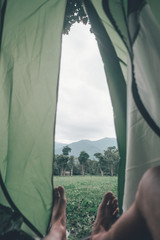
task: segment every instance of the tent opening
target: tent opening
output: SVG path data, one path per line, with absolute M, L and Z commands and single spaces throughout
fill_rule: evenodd
M 114 126 L 113 113 L 110 97 L 103 65 L 102 61 L 95 38 L 95 35 L 90 32 L 90 26 L 76 23 L 71 28 L 69 35 L 63 35 L 60 76 L 58 99 L 55 142 L 55 155 L 53 171 L 54 179 L 54 188 L 62 184 L 66 190 L 67 199 L 70 199 L 67 204 L 67 209 L 68 215 L 67 219 L 68 229 L 73 229 L 70 237 L 79 238 L 81 233 L 85 237 L 85 232 L 77 224 L 84 225 L 83 221 L 89 216 L 88 233 L 91 230 L 94 217 L 96 213 L 99 202 L 107 190 L 113 191 L 117 197 L 117 180 L 119 157 L 117 144 Z M 83 214 L 83 219 L 79 211 L 79 206 Z M 83 163 L 80 159 L 87 156 Z M 75 214 L 73 215 L 73 204 Z M 77 222 L 77 216 L 80 216 Z M 97 191 L 100 194 L 97 196 Z

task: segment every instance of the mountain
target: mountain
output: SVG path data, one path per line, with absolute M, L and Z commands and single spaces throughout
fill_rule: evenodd
M 55 154 L 62 154 L 62 151 L 63 147 L 67 145 L 68 146 L 72 149 L 70 155 L 75 155 L 73 156 L 78 157 L 81 151 L 85 151 L 89 154 L 90 158 L 91 159 L 95 159 L 94 154 L 95 153 L 97 152 L 104 153 L 104 150 L 108 150 L 106 149 L 111 146 L 116 146 L 117 148 L 117 142 L 115 138 L 105 138 L 98 140 L 94 141 L 88 140 L 81 140 L 77 142 L 69 143 L 71 144 L 60 143 L 56 142 L 55 145 Z

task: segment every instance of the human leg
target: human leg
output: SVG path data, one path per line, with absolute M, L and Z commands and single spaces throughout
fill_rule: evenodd
M 66 202 L 65 191 L 63 187 L 62 186 L 58 186 L 60 187 L 54 189 L 54 205 L 51 220 L 50 226 L 50 230 L 48 234 L 44 239 L 45 240 L 66 240 Z
M 118 212 L 118 202 L 116 198 L 115 197 L 112 192 L 107 192 L 104 196 L 104 197 L 101 204 L 99 205 L 96 219 L 95 221 L 93 230 L 92 235 L 95 234 L 96 234 L 100 231 L 107 231 L 115 221 L 116 220 L 116 216 Z
M 135 200 L 131 208 L 127 211 L 122 216 L 113 226 L 108 232 L 108 236 L 111 236 L 110 239 L 117 239 L 115 240 L 123 239 L 123 240 L 127 239 L 131 240 L 134 239 L 139 240 L 137 239 L 154 240 L 160 240 L 160 229 L 159 225 L 160 221 L 160 166 L 149 169 L 145 174 L 144 174 L 142 178 L 138 187 Z
M 145 220 L 149 230 L 151 233 L 153 239 L 160 240 L 160 226 L 159 228 L 160 220 L 160 166 L 149 169 L 146 173 L 145 173 L 139 185 L 139 187 L 137 193 L 136 200 L 137 206 L 138 208 Z
M 160 230 L 159 226 L 160 218 L 160 210 L 159 206 L 160 198 L 160 167 L 157 167 L 146 172 L 139 185 L 135 201 L 128 211 L 127 211 L 112 225 L 115 219 L 117 212 L 117 201 L 112 193 L 108 193 L 104 196 L 103 200 L 98 209 L 98 212 L 91 238 L 93 240 L 143 240 L 141 239 L 150 240 L 160 240 Z M 44 240 L 66 240 L 66 215 L 65 211 L 66 205 L 66 201 L 63 187 L 59 187 L 55 192 L 55 206 L 53 210 L 52 218 L 51 223 L 52 226 L 49 233 Z
M 106 239 L 113 240 L 138 240 L 142 239 L 149 240 L 153 239 L 160 240 L 160 230 L 159 226 L 160 218 L 160 187 L 159 189 L 160 183 L 160 166 L 155 168 L 147 171 L 143 177 L 139 185 L 135 201 L 128 211 L 125 212 L 107 232 L 105 230 L 101 220 L 102 218 L 98 217 L 101 209 L 99 207 L 96 221 L 98 225 L 97 230 L 93 229 L 92 240 L 108 240 Z M 106 210 L 101 213 L 104 214 L 103 219 L 105 216 L 105 214 L 108 214 L 108 210 Z M 104 208 L 108 209 L 107 203 Z M 104 202 L 105 196 L 102 202 Z

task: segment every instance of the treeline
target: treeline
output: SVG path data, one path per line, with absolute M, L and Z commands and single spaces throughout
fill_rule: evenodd
M 88 153 L 84 151 L 81 151 L 79 156 L 80 157 L 76 158 L 72 155 L 69 155 L 72 149 L 68 146 L 64 146 L 62 150 L 62 154 L 58 155 L 59 154 L 55 155 L 53 163 L 53 174 L 56 175 L 62 176 L 71 175 L 69 176 L 78 175 L 98 175 L 105 176 L 103 175 L 112 176 L 116 176 L 118 173 L 119 159 L 120 159 L 118 150 L 115 146 L 111 147 L 108 147 L 104 152 L 104 154 L 100 153 L 95 153 L 94 155 L 96 159 L 97 160 L 91 160 Z

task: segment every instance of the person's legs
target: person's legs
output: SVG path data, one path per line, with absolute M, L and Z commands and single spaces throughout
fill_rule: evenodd
M 141 239 L 150 240 L 160 240 L 160 229 L 159 225 L 160 221 L 160 187 L 160 167 L 157 167 L 146 172 L 141 181 L 139 185 L 134 204 L 112 225 L 115 220 L 118 211 L 117 206 L 117 201 L 113 194 L 109 192 L 104 196 L 103 200 L 98 209 L 98 212 L 91 238 L 93 240 L 143 240 Z M 54 192 L 54 196 L 55 202 L 53 210 L 51 224 L 51 228 L 49 234 L 45 238 L 45 240 L 66 240 L 66 202 L 65 195 L 63 187 L 58 187 Z
M 93 234 L 91 239 L 94 240 L 136 240 L 143 240 L 141 239 L 149 240 L 151 239 L 149 231 L 145 221 L 139 212 L 135 204 L 133 204 L 130 209 L 119 218 L 111 227 L 107 232 L 102 229 L 98 234 Z
M 105 239 L 114 240 L 123 240 L 128 239 L 130 240 L 135 239 L 133 240 L 143 239 L 148 240 L 140 233 L 142 232 L 143 234 L 141 223 L 141 219 L 140 215 L 137 210 L 135 204 L 112 225 L 114 217 L 117 212 L 117 204 L 116 206 L 112 203 L 114 203 L 116 198 L 115 198 L 113 194 L 111 196 L 111 193 L 107 193 L 104 197 L 102 202 L 99 207 L 97 217 L 94 226 L 91 239 L 94 240 L 107 240 Z M 136 233 L 138 230 L 138 237 L 137 237 Z M 109 202 L 110 204 L 107 203 Z M 107 232 L 105 231 L 108 230 Z
M 93 232 L 92 230 L 92 235 L 95 235 L 99 233 L 100 232 L 104 232 L 108 231 L 112 224 L 116 221 L 117 217 L 116 217 L 118 213 L 118 203 L 117 199 L 113 194 L 112 192 L 107 192 L 104 196 L 102 201 L 98 208 L 97 215 L 94 225 Z
M 140 183 L 137 194 L 136 199 L 137 206 L 141 214 L 145 220 L 148 227 L 152 235 L 152 239 L 160 240 L 160 166 L 158 166 L 147 171 L 144 175 Z
M 104 205 L 103 212 L 101 207 L 99 207 L 95 226 L 94 227 L 91 240 L 108 240 L 106 239 L 113 240 L 141 240 L 143 239 L 148 240 L 153 239 L 160 240 L 160 230 L 159 226 L 160 220 L 160 186 L 160 167 L 156 167 L 156 168 L 148 170 L 142 179 L 139 185 L 134 204 L 130 208 L 129 210 L 125 212 L 107 232 L 105 231 L 104 222 L 102 222 L 102 218 L 106 218 L 106 224 L 106 226 L 111 224 L 111 222 L 107 222 L 110 219 L 107 220 L 106 214 L 108 215 L 109 211 L 108 208 L 113 207 L 106 204 L 102 205 L 105 201 L 106 195 L 105 195 L 101 205 L 100 206 Z
M 63 187 L 62 186 L 58 186 L 60 187 L 54 189 L 54 205 L 51 220 L 50 226 L 50 230 L 48 234 L 44 239 L 45 240 L 66 240 L 66 202 L 65 191 Z

